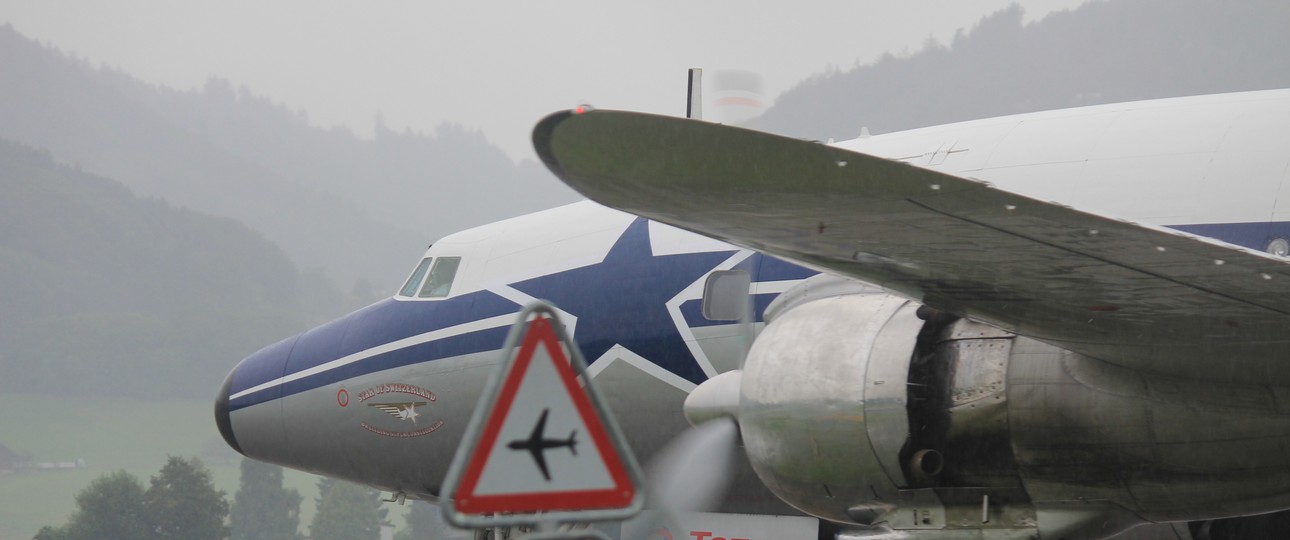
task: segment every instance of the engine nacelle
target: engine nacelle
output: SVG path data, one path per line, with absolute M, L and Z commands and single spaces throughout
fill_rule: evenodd
M 1073 510 L 1063 501 L 1049 507 L 1037 506 L 1023 483 L 1024 471 L 1015 455 L 1008 391 L 1009 368 L 1027 364 L 1060 365 L 1068 353 L 977 322 L 951 317 L 898 297 L 868 289 L 833 295 L 836 291 L 793 297 L 791 290 L 751 349 L 742 374 L 738 417 L 747 455 L 759 478 L 779 497 L 807 513 L 837 522 L 918 533 L 918 538 L 959 538 L 964 530 L 991 529 L 1006 537 L 1029 537 L 1037 532 L 1072 538 L 1097 537 L 1143 523 L 1120 506 L 1082 503 Z M 1076 400 L 1057 407 L 1079 406 Z M 1014 364 L 1016 354 L 1026 357 Z
M 1002 537 L 1102 538 L 1143 524 L 1260 514 L 1290 507 L 1290 460 L 1280 448 L 1290 447 L 1290 389 L 1253 385 L 1233 385 L 1140 372 L 1083 356 L 977 322 L 955 318 L 872 289 L 847 290 L 838 283 L 808 280 L 768 311 L 769 322 L 751 349 L 740 377 L 738 406 L 728 407 L 739 422 L 747 456 L 759 478 L 781 499 L 805 512 L 832 521 L 930 538 L 961 538 L 964 531 L 989 529 Z
M 838 521 L 865 523 L 899 500 L 899 489 L 911 485 L 900 457 L 910 435 L 906 383 L 910 365 L 923 321 L 917 317 L 917 304 L 881 293 L 840 296 L 807 302 L 782 313 L 762 331 L 749 354 L 744 367 L 738 420 L 747 453 L 759 477 L 777 496 L 808 513 Z M 923 473 L 935 473 L 936 453 L 923 453 Z M 857 501 L 871 501 L 871 505 L 857 505 Z

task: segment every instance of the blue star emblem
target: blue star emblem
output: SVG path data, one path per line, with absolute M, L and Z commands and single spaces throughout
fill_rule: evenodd
M 677 375 L 697 384 L 707 377 L 685 343 L 666 306 L 666 302 L 735 253 L 731 251 L 653 256 L 647 220 L 638 218 L 621 235 L 602 262 L 516 283 L 512 287 L 533 297 L 545 299 L 578 318 L 574 337 L 586 361 L 594 362 L 613 346 L 619 345 Z

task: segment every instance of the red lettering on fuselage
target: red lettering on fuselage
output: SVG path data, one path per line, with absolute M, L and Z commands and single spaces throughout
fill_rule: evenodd
M 709 531 L 690 531 L 690 535 L 696 540 L 750 540 L 745 538 L 732 537 L 728 538 L 720 536 L 715 536 L 713 532 Z

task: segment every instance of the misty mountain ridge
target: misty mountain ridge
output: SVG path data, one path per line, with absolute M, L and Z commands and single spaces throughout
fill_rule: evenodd
M 900 56 L 888 54 L 874 62 L 813 76 L 782 94 L 762 116 L 747 123 L 748 127 L 796 137 L 819 140 L 855 138 L 864 127 L 877 134 L 981 118 L 1088 105 L 1181 96 L 1290 87 L 1290 33 L 1283 28 L 1290 19 L 1290 4 L 1280 0 L 1244 0 L 1236 2 L 1215 2 L 1208 0 L 1115 0 L 1091 2 L 1072 10 L 1056 12 L 1025 25 L 1023 8 L 1014 5 L 985 18 L 969 31 L 960 31 L 948 46 L 930 40 L 920 51 Z
M 451 125 L 440 126 L 433 134 L 389 131 L 379 124 L 373 139 L 361 139 L 346 129 L 322 129 L 308 125 L 307 117 L 215 77 L 198 91 L 181 91 L 145 83 L 117 70 L 99 67 L 28 39 L 6 24 L 0 32 L 0 122 L 0 136 L 50 150 L 61 159 L 120 181 L 143 196 L 158 196 L 178 205 L 242 221 L 281 246 L 301 268 L 320 270 L 346 286 L 362 281 L 381 291 L 394 289 L 427 244 L 457 230 L 577 200 L 577 196 L 549 175 L 539 164 L 529 161 L 517 165 L 478 132 Z M 486 203 L 470 204 L 488 195 Z
M 136 197 L 124 184 L 57 163 L 49 153 L 0 139 L 0 308 L 0 391 L 153 397 L 208 396 L 236 361 L 259 348 L 355 305 L 324 281 L 299 272 L 280 248 L 231 218 L 215 217 L 176 207 L 160 199 Z
M 31 40 L 6 25 L 0 31 L 0 136 L 50 150 L 62 159 L 123 182 L 142 195 L 159 196 L 175 204 L 242 221 L 283 247 L 299 266 L 331 277 L 348 289 L 352 284 L 386 292 L 398 284 L 427 242 L 468 227 L 576 200 L 576 196 L 535 162 L 514 163 L 479 132 L 445 124 L 431 134 L 391 131 L 378 122 L 372 139 L 359 138 L 344 128 L 322 129 L 309 125 L 307 116 L 215 77 L 199 90 L 180 91 L 142 82 L 118 70 L 98 67 Z M 1280 23 L 1290 19 L 1290 5 L 1268 0 L 1218 4 L 1201 0 L 1122 0 L 1090 3 L 1025 25 L 1016 5 L 988 17 L 944 46 L 932 42 L 917 52 L 814 76 L 780 96 L 750 127 L 815 140 L 856 137 L 863 125 L 878 133 L 990 116 L 1135 99 L 1290 86 L 1286 55 L 1290 53 L 1290 34 L 1280 31 Z

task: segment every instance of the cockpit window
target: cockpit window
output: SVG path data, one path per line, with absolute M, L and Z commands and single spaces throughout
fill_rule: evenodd
M 399 292 L 399 296 L 412 297 L 416 292 L 430 265 L 432 258 L 429 257 L 422 259 L 412 274 Z
M 442 298 L 448 295 L 461 261 L 461 257 L 439 257 L 435 262 L 430 272 L 429 278 L 425 282 L 417 296 L 421 298 Z

